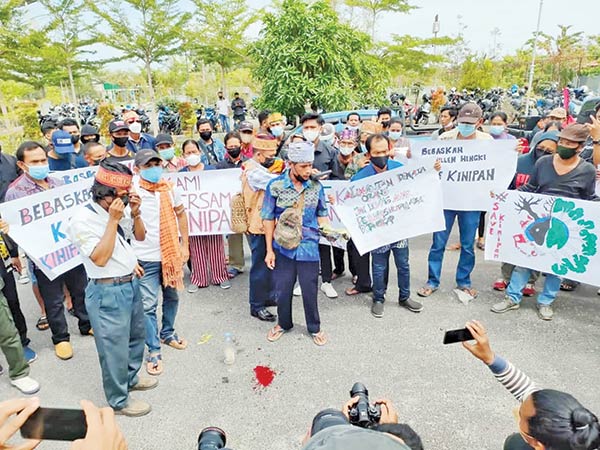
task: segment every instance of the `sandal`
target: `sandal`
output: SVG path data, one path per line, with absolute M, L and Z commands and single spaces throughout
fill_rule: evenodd
M 478 293 L 475 289 L 467 287 L 457 287 L 457 289 L 467 294 L 473 299 L 477 298 L 478 294 Z
M 286 333 L 286 329 L 285 331 L 281 326 L 277 325 L 276 326 L 272 328 L 269 332 L 267 336 L 267 340 L 270 342 L 274 342 L 280 339 L 283 334 Z
M 479 250 L 484 251 L 485 251 L 485 242 L 483 238 L 479 238 L 477 241 L 476 246 Z
M 177 334 L 173 334 L 173 335 L 165 339 L 161 339 L 161 343 L 162 343 L 176 349 L 181 350 L 186 349 L 188 344 L 185 339 L 179 338 Z
M 317 332 L 319 333 L 311 333 L 312 338 L 314 343 L 318 346 L 322 346 L 326 344 L 328 340 L 326 334 L 322 331 Z
M 38 320 L 36 324 L 36 328 L 41 331 L 43 331 L 49 329 L 49 324 L 48 320 L 46 316 L 41 316 Z
M 452 244 L 446 247 L 446 250 L 453 251 L 460 250 L 461 248 L 461 244 L 459 243 L 454 243 L 456 244 Z
M 566 281 L 562 281 L 560 285 L 560 290 L 570 292 L 575 290 L 577 286 L 578 285 L 574 285 L 572 282 Z
M 162 358 L 160 354 L 156 354 L 147 356 L 147 364 L 146 369 L 148 374 L 153 376 L 157 376 L 161 374 L 163 370 Z
M 353 296 L 358 295 L 364 293 L 355 288 L 357 287 L 350 287 L 352 288 L 348 288 L 345 290 L 345 294 L 348 296 Z
M 417 290 L 417 295 L 421 297 L 429 297 L 438 290 L 437 286 L 436 288 L 427 285 Z

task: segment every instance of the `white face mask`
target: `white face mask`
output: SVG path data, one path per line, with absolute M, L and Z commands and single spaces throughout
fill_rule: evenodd
M 351 146 L 340 146 L 339 148 L 340 152 L 343 156 L 347 156 L 353 153 L 355 147 Z
M 188 156 L 185 159 L 188 165 L 194 167 L 198 165 L 201 161 L 201 155 L 197 154 L 192 154 Z
M 139 122 L 134 122 L 129 125 L 129 131 L 135 134 L 139 134 L 141 132 L 142 128 L 142 124 Z
M 244 143 L 251 143 L 253 139 L 253 134 L 241 133 L 241 141 Z
M 303 135 L 308 142 L 314 142 L 319 136 L 320 132 L 317 130 L 304 130 L 303 133 Z

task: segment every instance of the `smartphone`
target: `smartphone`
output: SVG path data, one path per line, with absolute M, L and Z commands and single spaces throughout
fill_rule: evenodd
M 313 180 L 319 180 L 323 177 L 328 175 L 332 173 L 332 170 L 326 170 L 328 171 L 319 172 L 311 175 L 310 178 Z
M 30 416 L 20 429 L 22 437 L 26 439 L 52 440 L 65 441 L 72 441 L 84 438 L 87 432 L 87 425 L 84 411 L 79 409 L 40 408 L 35 413 Z
M 471 333 L 468 329 L 464 328 L 465 329 L 451 330 L 447 330 L 444 336 L 443 344 L 451 344 L 466 341 L 473 340 L 473 337 Z

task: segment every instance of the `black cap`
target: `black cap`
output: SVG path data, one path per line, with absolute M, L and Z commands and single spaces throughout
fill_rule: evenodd
M 170 134 L 166 134 L 162 133 L 156 136 L 155 141 L 155 145 L 166 144 L 164 143 L 170 144 L 174 144 L 173 138 Z
M 119 119 L 120 120 L 112 120 L 109 124 L 109 133 L 112 133 L 121 130 L 125 130 L 129 131 L 129 127 L 124 121 Z
M 151 161 L 156 159 L 162 162 L 162 158 L 160 156 L 155 150 L 151 149 L 140 149 L 135 155 L 134 163 L 136 167 L 142 166 L 147 164 Z

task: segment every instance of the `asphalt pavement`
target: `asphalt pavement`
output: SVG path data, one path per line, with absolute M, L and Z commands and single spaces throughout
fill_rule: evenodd
M 349 275 L 333 282 L 340 298 L 328 299 L 320 292 L 320 310 L 323 330 L 328 334 L 329 344 L 318 348 L 307 335 L 300 297 L 294 300 L 294 329 L 274 344 L 265 339 L 271 325 L 249 317 L 247 272 L 234 279 L 230 290 L 210 287 L 193 294 L 183 292 L 175 330 L 189 341 L 188 349 L 181 351 L 166 347 L 163 351 L 164 370 L 157 389 L 132 394 L 151 403 L 154 411 L 142 418 L 117 418 L 132 450 L 195 449 L 198 435 L 205 426 L 219 426 L 227 432 L 228 448 L 246 450 L 298 449 L 314 415 L 323 408 L 340 407 L 347 401 L 352 384 L 359 380 L 367 386 L 372 399 L 389 398 L 398 407 L 400 420 L 410 424 L 421 436 L 427 449 L 437 450 L 500 449 L 506 436 L 518 430 L 512 411 L 518 404 L 483 365 L 459 345 L 442 346 L 444 330 L 462 327 L 467 320 L 477 318 L 487 326 L 493 349 L 530 375 L 539 386 L 568 391 L 594 412 L 600 415 L 600 298 L 592 286 L 581 286 L 575 293 L 561 293 L 555 304 L 555 320 L 545 323 L 536 316 L 534 299 L 526 299 L 521 309 L 496 316 L 489 307 L 503 296 L 490 288 L 499 273 L 499 264 L 484 262 L 482 252 L 477 250 L 477 263 L 473 276 L 473 286 L 480 291 L 479 297 L 467 305 L 460 303 L 452 292 L 458 252 L 446 252 L 441 289 L 424 302 L 425 310 L 417 315 L 397 305 L 396 275 L 391 275 L 384 318 L 377 319 L 370 315 L 370 296 L 346 297 L 342 292 L 351 285 Z M 40 314 L 28 284 L 19 286 L 22 305 L 30 327 L 31 344 L 40 357 L 32 366 L 32 376 L 41 381 L 41 405 L 49 407 L 77 407 L 79 399 L 88 399 L 99 405 L 106 405 L 93 338 L 79 336 L 74 318 L 69 318 L 75 357 L 68 361 L 59 361 L 54 354 L 49 331 L 39 332 L 34 326 Z M 410 240 L 412 295 L 426 281 L 429 235 Z M 237 358 L 233 366 L 223 364 L 223 333 L 233 332 L 238 342 Z M 253 368 L 265 365 L 277 373 L 269 387 L 258 387 Z M 0 378 L 0 400 L 20 394 L 8 384 L 7 374 Z M 68 449 L 65 443 L 44 442 L 39 449 Z

